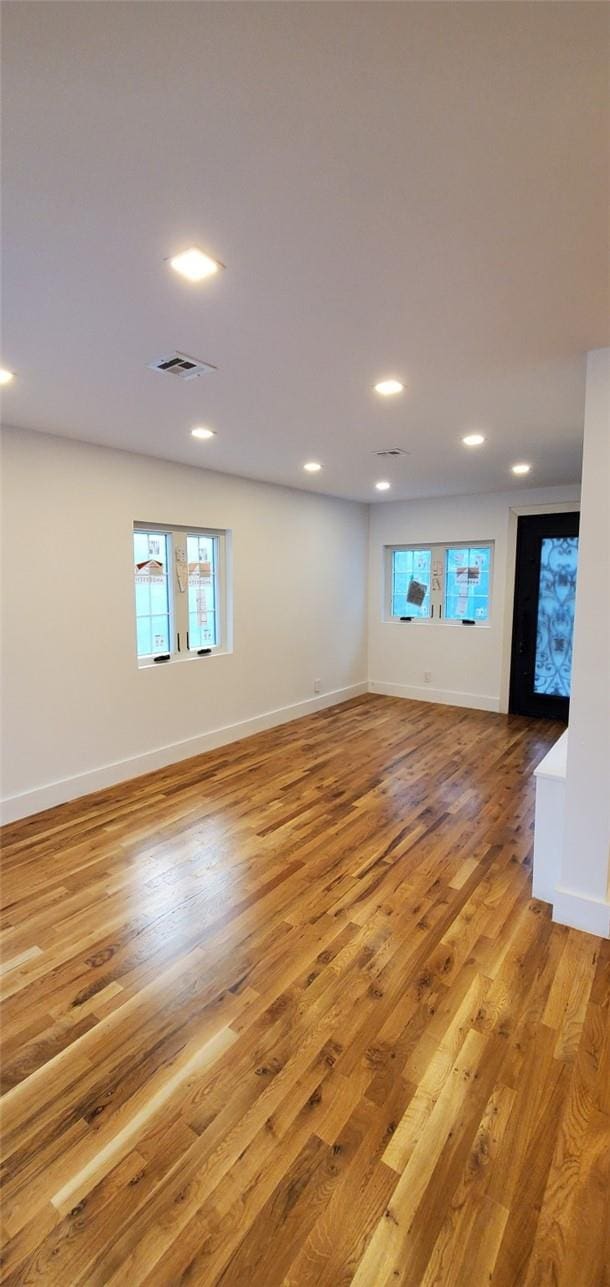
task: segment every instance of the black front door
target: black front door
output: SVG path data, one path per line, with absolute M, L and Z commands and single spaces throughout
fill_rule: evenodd
M 567 720 L 569 708 L 579 524 L 579 513 L 569 513 L 521 517 L 518 521 L 515 588 L 511 664 L 510 711 L 514 713 Z

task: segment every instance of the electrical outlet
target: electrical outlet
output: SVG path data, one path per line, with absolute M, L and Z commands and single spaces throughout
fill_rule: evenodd
M 314 693 L 321 693 L 321 678 L 315 678 L 313 682 L 313 689 Z
M 424 674 L 424 682 L 429 685 L 432 681 L 432 672 L 430 671 L 425 671 Z

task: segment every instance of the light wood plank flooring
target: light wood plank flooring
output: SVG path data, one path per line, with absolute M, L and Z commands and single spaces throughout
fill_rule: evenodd
M 551 923 L 548 907 L 530 898 L 534 767 L 561 731 L 557 725 L 370 695 L 14 825 L 4 832 L 4 1113 L 3 1281 L 13 1284 L 221 1284 L 243 1287 L 382 1287 L 386 1284 L 599 1287 L 608 1282 L 610 1066 L 608 1020 L 609 944 Z

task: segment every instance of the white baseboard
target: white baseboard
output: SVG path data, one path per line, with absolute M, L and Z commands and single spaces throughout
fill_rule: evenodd
M 362 682 L 264 713 L 257 716 L 134 756 L 58 781 L 47 784 L 0 801 L 0 823 L 3 825 L 91 793 L 244 738 L 273 727 L 311 714 L 368 692 L 368 682 Z
M 610 904 L 608 900 L 590 898 L 561 886 L 556 886 L 553 898 L 553 920 L 561 924 L 605 938 L 610 937 Z
M 429 686 L 421 687 L 378 681 L 369 681 L 369 692 L 413 700 L 430 702 L 497 712 L 500 708 L 500 698 L 496 697 L 465 692 L 433 688 Z

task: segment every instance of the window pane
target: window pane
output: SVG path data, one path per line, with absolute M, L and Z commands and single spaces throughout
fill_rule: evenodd
M 138 656 L 143 656 L 151 654 L 152 649 L 150 617 L 139 617 L 137 620 L 137 650 Z
M 578 537 L 551 537 L 542 539 L 539 590 L 534 689 L 535 693 L 570 697 L 572 650 L 578 546 Z
M 149 556 L 148 537 L 147 533 L 139 531 L 134 531 L 134 560 L 137 562 L 145 560 Z
M 146 615 L 150 615 L 151 606 L 150 583 L 148 579 L 140 578 L 136 575 L 136 614 L 138 617 Z
M 200 623 L 196 614 L 189 615 L 189 643 L 191 649 L 216 646 L 216 625 L 214 613 L 208 613 L 207 623 Z
M 161 578 L 151 578 L 149 587 L 150 599 L 149 612 L 154 615 L 160 614 L 165 615 L 167 612 L 167 586 L 166 577 Z
M 135 531 L 133 537 L 137 638 L 137 656 L 142 657 L 170 652 L 169 556 L 169 542 L 166 533 Z
M 152 635 L 152 647 L 155 654 L 169 651 L 169 620 L 167 616 L 155 615 L 150 618 Z
M 218 640 L 217 623 L 216 582 L 217 542 L 215 537 L 199 534 L 187 535 L 188 589 L 189 649 L 216 646 Z
M 488 545 L 480 547 L 459 547 L 446 549 L 445 617 L 451 620 L 471 619 L 477 621 L 487 621 L 489 616 L 491 557 L 491 549 Z
M 393 550 L 392 558 L 391 616 L 396 617 L 430 617 L 431 553 L 430 549 L 414 550 Z

